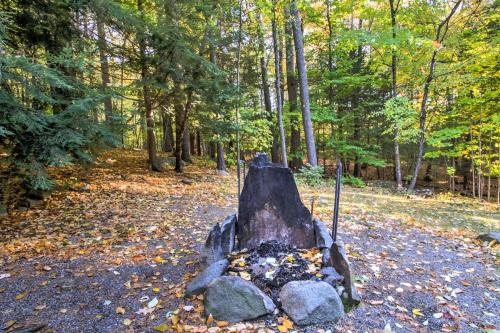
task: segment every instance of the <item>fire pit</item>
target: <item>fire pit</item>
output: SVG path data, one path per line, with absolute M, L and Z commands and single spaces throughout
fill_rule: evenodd
M 349 263 L 342 244 L 333 240 L 325 224 L 318 219 L 314 218 L 301 201 L 291 170 L 269 162 L 266 154 L 258 154 L 251 163 L 241 195 L 238 213 L 227 217 L 221 224 L 217 223 L 211 230 L 201 253 L 208 266 L 186 286 L 186 297 L 204 293 L 205 311 L 207 316 L 211 315 L 218 320 L 238 322 L 276 314 L 283 310 L 297 325 L 320 324 L 337 321 L 344 313 L 345 305 L 353 306 L 361 302 L 353 282 Z

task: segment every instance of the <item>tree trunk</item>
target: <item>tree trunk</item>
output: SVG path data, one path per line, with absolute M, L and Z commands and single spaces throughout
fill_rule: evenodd
M 226 171 L 226 165 L 224 157 L 224 148 L 222 142 L 217 142 L 217 170 L 224 171 Z
M 317 158 L 314 135 L 311 117 L 307 72 L 305 60 L 303 40 L 301 25 L 300 15 L 297 8 L 296 0 L 292 0 L 290 6 L 291 10 L 294 41 L 296 54 L 296 59 L 299 81 L 302 114 L 304 131 L 306 143 L 308 159 L 308 163 L 313 167 L 317 167 Z
M 166 111 L 162 112 L 163 135 L 163 143 L 162 148 L 164 152 L 171 152 L 173 151 L 174 141 L 173 133 L 172 120 L 170 115 L 169 115 Z
M 202 148 L 202 141 L 201 134 L 200 130 L 197 130 L 196 133 L 196 140 L 197 154 L 198 156 L 202 156 L 203 155 Z
M 102 87 L 105 93 L 109 85 L 110 81 L 109 65 L 107 56 L 108 52 L 107 48 L 105 32 L 104 24 L 98 14 L 96 17 L 96 19 L 98 38 L 97 44 L 98 44 L 101 71 Z M 112 129 L 112 119 L 113 115 L 112 102 L 111 97 L 106 97 L 104 101 L 105 121 L 108 128 Z
M 301 153 L 300 148 L 301 143 L 300 132 L 300 124 L 299 117 L 295 114 L 297 111 L 297 80 L 295 71 L 294 60 L 293 37 L 293 29 L 289 11 L 289 7 L 285 6 L 285 33 L 286 37 L 285 41 L 286 55 L 286 73 L 287 77 L 286 81 L 287 85 L 289 110 L 290 114 L 291 135 L 290 151 L 292 156 L 290 166 L 292 169 L 297 170 L 302 166 L 302 158 L 299 157 Z
M 272 29 L 275 61 L 276 83 L 275 83 L 277 106 L 278 122 L 279 134 L 280 132 L 281 155 L 282 163 L 284 167 L 288 167 L 286 149 L 286 143 L 282 117 L 282 104 L 281 91 L 280 62 L 280 58 L 278 40 L 278 34 L 276 24 L 276 0 L 273 0 L 273 12 Z
M 418 152 L 413 176 L 410 184 L 408 188 L 409 190 L 413 190 L 416 184 L 424 152 L 425 136 L 427 112 L 427 103 L 430 85 L 433 79 L 436 65 L 438 49 L 439 45 L 442 44 L 448 29 L 448 22 L 457 10 L 462 0 L 458 0 L 448 15 L 439 25 L 436 31 L 436 37 L 435 42 L 438 44 L 434 50 L 431 59 L 429 66 L 429 72 L 424 84 L 423 95 L 420 110 L 420 124 L 419 128 L 420 132 L 419 137 Z M 442 32 L 443 27 L 445 29 L 443 33 Z
M 186 124 L 184 129 L 182 142 L 182 152 L 181 157 L 184 162 L 190 163 L 192 162 L 191 157 L 191 150 L 190 137 L 190 133 L 188 124 Z
M 147 133 L 147 148 L 150 165 L 153 171 L 162 171 L 163 169 L 157 157 L 156 150 L 153 111 L 149 87 L 146 83 L 149 76 L 148 72 L 146 54 L 146 42 L 144 33 L 139 33 L 139 46 L 140 56 L 141 76 L 143 83 L 143 99 L 146 117 Z M 137 0 L 137 6 L 141 16 L 144 16 L 142 2 L 142 0 Z
M 176 161 L 175 172 L 183 172 L 183 168 L 182 149 L 185 129 L 187 121 L 188 116 L 192 106 L 192 98 L 193 92 L 191 88 L 188 88 L 187 93 L 187 97 L 186 102 L 184 105 L 178 101 L 175 105 L 176 123 L 176 132 L 175 149 L 174 149 Z
M 395 174 L 396 183 L 398 189 L 402 189 L 402 177 L 401 170 L 400 153 L 398 137 L 399 136 L 397 127 L 395 128 L 393 134 L 394 142 L 394 152 Z M 392 51 L 391 61 L 392 83 L 392 98 L 397 98 L 397 56 L 395 46 L 393 44 Z M 392 36 L 393 42 L 395 45 L 396 39 L 396 31 L 397 27 L 396 20 L 397 8 L 394 7 L 394 0 L 389 0 L 390 4 L 391 20 Z M 398 1 L 398 7 L 400 2 Z
M 258 30 L 258 43 L 260 56 L 259 60 L 261 73 L 262 89 L 264 97 L 264 104 L 267 115 L 267 118 L 272 125 L 273 123 L 272 104 L 271 99 L 271 95 L 269 86 L 268 81 L 267 64 L 265 58 L 265 48 L 263 32 L 262 23 L 262 19 L 260 13 L 257 14 L 258 24 L 257 28 Z M 274 124 L 271 128 L 272 135 L 271 158 L 273 163 L 279 163 L 279 147 L 278 140 Z

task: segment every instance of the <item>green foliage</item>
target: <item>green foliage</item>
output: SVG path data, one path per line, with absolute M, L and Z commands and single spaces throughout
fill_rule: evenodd
M 322 166 L 312 167 L 309 165 L 308 165 L 301 167 L 298 174 L 297 175 L 297 179 L 302 182 L 310 186 L 318 186 L 322 184 L 323 182 L 324 170 Z
M 387 100 L 384 106 L 383 114 L 388 121 L 388 128 L 382 133 L 388 135 L 393 135 L 395 129 L 398 131 L 398 143 L 406 143 L 415 142 L 419 135 L 418 120 L 418 113 L 413 106 L 411 101 L 406 97 L 396 97 Z
M 116 143 L 115 138 L 106 128 L 93 121 L 92 112 L 98 108 L 104 97 L 98 91 L 87 86 L 64 73 L 58 63 L 50 64 L 38 63 L 29 58 L 18 54 L 8 43 L 13 41 L 5 34 L 0 37 L 0 43 L 6 52 L 0 59 L 0 131 L 0 146 L 4 151 L 11 175 L 23 181 L 17 183 L 31 189 L 42 190 L 49 190 L 53 184 L 46 172 L 46 166 L 62 166 L 78 161 L 90 161 L 92 157 L 92 149 Z M 70 68 L 72 64 L 70 59 L 65 59 L 65 69 Z M 7 31 L 3 27 L 0 31 Z
M 343 176 L 342 177 L 342 183 L 344 184 L 353 186 L 361 188 L 366 186 L 365 182 L 361 179 L 360 178 L 349 175 L 345 175 Z

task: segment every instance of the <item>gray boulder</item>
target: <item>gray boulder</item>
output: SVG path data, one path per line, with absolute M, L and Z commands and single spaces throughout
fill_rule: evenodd
M 500 232 L 490 232 L 490 233 L 479 235 L 477 238 L 482 241 L 485 241 L 490 242 L 494 240 L 498 243 L 500 243 Z
M 225 219 L 221 224 L 217 223 L 210 231 L 204 246 L 201 251 L 201 256 L 208 265 L 223 259 L 231 252 L 232 252 L 235 246 L 235 236 L 236 214 L 232 214 Z
M 333 242 L 333 240 L 327 227 L 322 221 L 316 218 L 313 219 L 314 230 L 316 241 L 316 247 L 323 249 L 328 248 L 328 249 L 332 246 Z
M 297 325 L 311 325 L 329 323 L 335 323 L 341 318 L 344 313 L 344 306 L 337 292 L 332 286 L 325 282 L 318 282 L 307 280 L 309 281 L 292 281 L 287 283 L 281 290 L 279 296 L 281 300 L 283 309 Z
M 340 285 L 344 280 L 344 277 L 337 272 L 333 267 L 325 267 L 320 270 L 320 273 L 324 276 L 323 281 L 324 281 L 334 286 Z
M 257 318 L 267 314 L 271 314 L 275 309 L 275 305 L 271 299 L 252 283 L 235 276 L 222 276 L 212 281 L 208 286 L 205 293 L 204 302 L 206 315 L 212 314 L 214 319 L 232 322 L 238 322 Z
M 198 295 L 204 292 L 208 285 L 210 283 L 216 278 L 222 275 L 227 269 L 229 262 L 227 259 L 223 259 L 214 263 L 210 265 L 192 280 L 188 284 L 186 288 L 186 296 Z
M 346 302 L 351 305 L 358 305 L 361 301 L 361 297 L 357 291 L 353 281 L 351 273 L 350 264 L 346 253 L 343 244 L 340 242 L 335 242 L 332 246 L 330 252 L 331 258 L 331 266 L 333 266 L 337 272 L 341 274 L 344 278 L 344 284 L 346 295 Z
M 282 244 L 294 246 L 300 248 L 312 248 L 315 244 L 314 229 L 310 212 L 301 201 L 292 171 L 288 168 L 269 162 L 267 154 L 257 154 L 250 165 L 249 170 L 244 182 L 244 186 L 241 195 L 238 216 L 237 229 L 240 248 L 252 249 L 258 247 L 261 243 L 274 240 Z

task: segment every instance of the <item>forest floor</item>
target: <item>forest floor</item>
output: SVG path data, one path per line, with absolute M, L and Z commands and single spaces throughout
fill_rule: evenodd
M 184 174 L 149 172 L 144 152 L 120 150 L 103 155 L 90 167 L 69 168 L 55 172 L 57 183 L 68 190 L 56 192 L 38 207 L 0 219 L 0 330 L 22 332 L 75 332 L 141 332 L 174 331 L 183 332 L 251 331 L 272 332 L 283 319 L 282 314 L 264 321 L 235 325 L 219 322 L 203 321 L 201 297 L 186 300 L 183 296 L 185 284 L 200 270 L 198 250 L 211 226 L 236 210 L 235 177 L 218 176 L 203 159 L 187 167 Z M 294 328 L 289 331 L 322 332 L 398 332 L 435 331 L 482 332 L 500 329 L 498 245 L 476 241 L 474 236 L 484 231 L 500 229 L 500 209 L 495 205 L 444 195 L 428 198 L 395 193 L 389 189 L 368 186 L 362 189 L 345 187 L 341 198 L 340 237 L 346 244 L 363 302 L 334 326 Z M 326 221 L 331 221 L 332 188 L 322 186 L 313 188 L 300 184 L 300 192 L 306 205 L 315 197 L 314 214 Z

